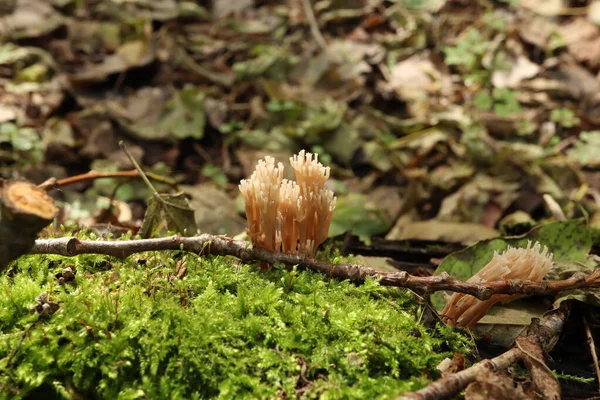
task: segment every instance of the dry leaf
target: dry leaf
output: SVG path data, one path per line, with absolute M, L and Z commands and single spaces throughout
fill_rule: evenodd
M 594 68 L 600 66 L 600 28 L 584 18 L 579 18 L 560 28 L 560 32 L 567 45 L 569 51 L 577 61 L 585 63 Z

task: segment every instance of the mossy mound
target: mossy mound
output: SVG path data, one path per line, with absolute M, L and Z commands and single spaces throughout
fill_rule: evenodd
M 98 398 L 123 399 L 138 398 L 165 399 L 214 398 L 388 398 L 422 386 L 435 376 L 435 366 L 445 357 L 468 350 L 468 341 L 446 327 L 429 332 L 419 324 L 418 317 L 421 310 L 410 293 L 396 289 L 385 288 L 370 280 L 361 286 L 329 280 L 320 274 L 279 269 L 263 272 L 224 257 L 204 258 L 179 252 L 156 252 L 117 261 L 101 256 L 82 256 L 71 258 L 52 256 L 29 256 L 21 258 L 9 276 L 0 277 L 0 398 Z M 61 306 L 55 314 L 41 317 L 29 311 L 38 295 L 45 291 Z M 75 281 L 60 285 L 55 275 L 68 266 L 76 269 Z

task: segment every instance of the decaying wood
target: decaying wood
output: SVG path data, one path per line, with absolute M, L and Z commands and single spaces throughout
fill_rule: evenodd
M 58 211 L 53 201 L 44 190 L 26 181 L 14 181 L 0 180 L 0 272 L 6 267 L 9 262 L 28 252 L 34 244 L 38 233 L 53 220 Z
M 37 240 L 30 254 L 54 254 L 66 256 L 73 256 L 81 254 L 101 254 L 124 258 L 135 253 L 151 251 L 182 250 L 204 255 L 224 255 L 237 257 L 244 262 L 254 262 L 258 261 L 274 264 L 296 265 L 300 268 L 316 271 L 337 279 L 361 283 L 368 277 L 377 278 L 381 285 L 407 288 L 420 293 L 430 293 L 443 290 L 469 294 L 483 300 L 488 299 L 495 294 L 552 294 L 577 288 L 600 287 L 600 268 L 590 275 L 576 274 L 564 280 L 535 282 L 519 280 L 508 280 L 472 283 L 456 280 L 446 273 L 435 276 L 413 276 L 404 271 L 396 272 L 384 272 L 354 264 L 330 264 L 307 256 L 275 252 L 252 246 L 248 242 L 235 240 L 222 236 L 203 234 L 195 237 L 174 236 L 161 238 L 120 241 L 88 241 L 70 237 L 42 240 Z

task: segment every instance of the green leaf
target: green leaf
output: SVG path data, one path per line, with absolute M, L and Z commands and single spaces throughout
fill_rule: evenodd
M 575 159 L 585 165 L 595 165 L 600 164 L 600 146 L 600 131 L 589 131 L 580 133 L 579 139 L 575 142 L 574 147 L 570 149 L 567 153 L 569 157 Z
M 178 138 L 185 138 L 189 137 L 197 139 L 201 139 L 204 135 L 204 131 L 206 120 L 204 108 L 205 95 L 202 91 L 195 89 L 184 89 L 175 94 L 165 107 L 164 114 L 157 127 L 159 131 L 166 131 Z
M 389 230 L 389 224 L 385 219 L 381 211 L 369 205 L 364 196 L 357 193 L 351 193 L 346 196 L 338 197 L 336 207 L 333 214 L 331 226 L 329 232 L 329 237 L 333 237 L 349 231 L 358 236 L 365 237 L 369 237 L 381 234 Z
M 261 45 L 254 48 L 254 53 L 259 54 L 256 58 L 238 62 L 233 65 L 233 70 L 238 80 L 247 80 L 263 76 L 276 81 L 285 81 L 288 72 L 292 65 L 297 62 L 296 58 L 282 50 L 273 46 Z
M 274 129 L 269 132 L 261 129 L 257 129 L 249 131 L 241 131 L 240 134 L 242 141 L 255 148 L 275 152 L 295 152 L 298 145 L 293 139 L 286 135 L 282 129 Z
M 321 134 L 332 131 L 339 127 L 342 122 L 344 116 L 347 109 L 347 103 L 338 102 L 328 97 L 323 103 L 318 106 L 309 106 L 306 110 L 303 122 L 299 126 L 300 135 L 307 136 L 314 139 L 318 138 Z

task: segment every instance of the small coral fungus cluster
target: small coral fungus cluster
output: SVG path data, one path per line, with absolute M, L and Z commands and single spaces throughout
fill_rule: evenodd
M 466 281 L 472 283 L 499 281 L 507 279 L 524 280 L 539 282 L 545 277 L 552 265 L 553 254 L 549 252 L 545 245 L 542 250 L 540 243 L 536 242 L 533 246 L 529 240 L 527 248 L 516 248 L 510 247 L 503 253 L 495 252 L 491 261 L 476 274 Z M 479 300 L 472 296 L 460 293 L 454 293 L 449 299 L 441 315 L 453 325 L 472 327 L 480 320 L 495 303 L 500 302 L 505 303 L 516 299 L 524 295 L 494 295 L 486 300 Z
M 274 158 L 268 156 L 258 162 L 255 170 L 249 179 L 242 180 L 239 186 L 244 198 L 248 225 L 248 233 L 253 245 L 270 250 L 289 253 L 314 255 L 319 245 L 326 239 L 336 201 L 333 191 L 323 188 L 330 174 L 330 168 L 322 165 L 318 160 L 318 154 L 305 153 L 303 149 L 299 154 L 290 158 L 290 163 L 295 171 L 296 181 L 291 181 L 283 178 L 284 167 L 282 163 L 275 164 Z

